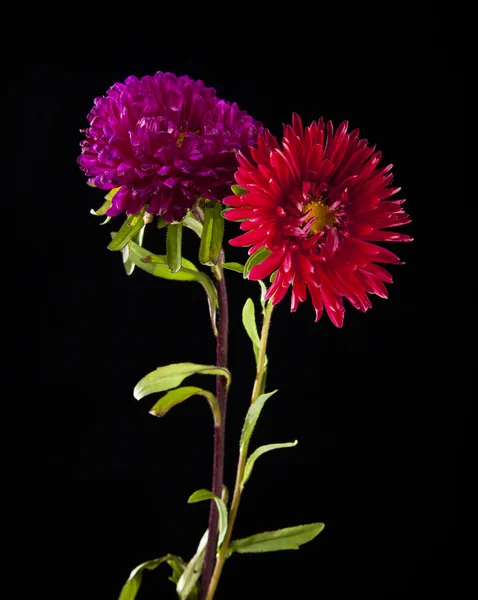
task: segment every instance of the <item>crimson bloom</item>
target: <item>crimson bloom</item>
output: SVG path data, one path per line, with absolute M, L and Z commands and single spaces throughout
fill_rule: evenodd
M 246 232 L 230 242 L 233 246 L 250 246 L 249 255 L 264 247 L 271 252 L 264 261 L 252 268 L 248 279 L 259 280 L 276 273 L 267 294 L 275 305 L 284 298 L 288 288 L 292 287 L 291 310 L 295 312 L 299 303 L 306 300 L 308 289 L 316 312 L 316 320 L 320 319 L 324 306 L 332 322 L 338 327 L 342 327 L 344 316 L 343 296 L 356 308 L 365 311 L 372 305 L 367 294 L 376 294 L 385 299 L 388 295 L 384 284 L 393 282 L 390 273 L 376 263 L 400 263 L 397 255 L 371 242 L 412 241 L 410 237 L 402 233 L 391 232 L 388 228 L 409 223 L 410 219 L 401 206 L 404 200 L 388 200 L 401 189 L 389 187 L 392 181 L 391 165 L 380 168 L 381 154 L 364 139 L 359 139 L 358 129 L 347 134 L 348 122 L 342 123 L 335 133 L 331 122 L 324 123 L 322 118 L 304 130 L 300 117 L 294 113 L 291 125 L 285 126 L 282 146 L 267 130 L 258 138 L 258 148 L 252 150 L 253 163 L 244 156 L 238 155 L 240 166 L 234 179 L 246 191 L 242 194 L 225 198 L 224 203 L 233 208 L 225 212 L 226 219 L 241 222 L 240 228 Z
M 214 89 L 205 87 L 202 81 L 193 81 L 190 77 L 158 72 L 154 76 L 128 77 L 124 83 L 115 83 L 107 92 L 106 97 L 97 97 L 88 118 L 90 125 L 84 132 L 86 136 L 78 162 L 93 185 L 104 190 L 122 187 L 113 198 L 113 202 L 106 214 L 113 217 L 121 213 L 137 214 L 148 203 L 148 213 L 163 215 L 166 221 L 180 220 L 200 196 L 220 202 L 229 192 L 237 165 L 236 152 L 241 151 L 247 155 L 248 147 L 256 142 L 257 135 L 263 131 L 262 125 L 232 103 L 217 98 Z

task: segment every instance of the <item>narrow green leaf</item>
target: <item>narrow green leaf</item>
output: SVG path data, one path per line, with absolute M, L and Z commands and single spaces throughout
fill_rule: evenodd
M 177 281 L 196 281 L 202 285 L 207 295 L 209 309 L 211 321 L 214 333 L 217 335 L 217 330 L 216 321 L 218 302 L 218 296 L 216 288 L 211 279 L 204 273 L 198 270 L 194 264 L 182 257 L 182 268 L 176 273 L 171 273 L 167 264 L 167 256 L 162 256 L 154 255 L 134 242 L 129 242 L 129 258 L 136 266 L 149 273 L 160 278 Z
M 180 600 L 191 600 L 191 594 L 196 588 L 196 584 L 200 576 L 204 560 L 205 551 L 208 537 L 208 532 L 207 530 L 201 539 L 196 552 L 192 559 L 190 560 L 177 584 L 176 590 Z
M 168 226 L 166 241 L 168 266 L 171 272 L 172 273 L 176 273 L 181 269 L 182 263 L 181 259 L 182 255 L 182 223 L 173 223 Z
M 223 268 L 243 274 L 244 270 L 244 265 L 241 264 L 236 262 L 226 262 L 224 263 L 223 264 Z
M 258 282 L 260 286 L 261 290 L 261 295 L 260 300 L 262 308 L 262 312 L 264 316 L 265 315 L 266 305 L 266 301 L 265 296 L 267 292 L 267 288 L 263 281 L 259 280 Z
M 134 389 L 134 397 L 139 400 L 148 395 L 154 393 L 169 390 L 180 385 L 184 379 L 194 374 L 211 375 L 221 375 L 226 378 L 228 387 L 231 381 L 231 373 L 225 368 L 212 365 L 203 365 L 185 362 L 187 363 L 177 363 L 158 368 L 141 379 Z
M 95 211 L 94 209 L 90 209 L 90 213 L 96 216 L 101 216 L 105 215 L 107 211 L 112 205 L 112 200 L 115 195 L 120 189 L 120 187 L 111 189 L 105 197 L 105 201 L 100 208 Z
M 177 582 L 176 577 L 177 575 L 181 576 L 186 566 L 184 562 L 180 557 L 170 554 L 169 554 L 161 558 L 152 560 L 151 560 L 141 564 L 134 569 L 132 571 L 127 581 L 122 589 L 118 600 L 134 600 L 141 585 L 143 573 L 144 569 L 153 570 L 163 563 L 168 563 L 173 571 L 173 576 L 169 578 L 175 583 Z
M 189 210 L 183 220 L 183 225 L 193 231 L 201 238 L 203 229 L 203 225 L 196 219 L 193 213 Z
M 251 454 L 247 460 L 241 484 L 242 489 L 245 484 L 249 479 L 253 469 L 256 460 L 262 455 L 273 450 L 293 447 L 297 445 L 298 441 L 296 439 L 294 442 L 286 443 L 279 443 L 264 445 L 258 448 Z
M 242 321 L 247 333 L 253 344 L 253 348 L 256 360 L 256 364 L 258 361 L 259 352 L 260 344 L 260 340 L 257 328 L 255 317 L 255 309 L 253 300 L 250 298 L 248 298 L 243 308 L 242 315 Z
M 130 247 L 128 243 L 121 251 L 125 270 L 128 276 L 132 274 L 135 268 L 135 264 L 131 261 L 129 257 L 130 253 Z M 133 236 L 132 241 L 141 247 L 144 239 L 145 225 Z
M 231 189 L 234 195 L 242 195 L 249 192 L 244 188 L 239 185 L 235 184 L 231 186 Z
M 228 511 L 225 502 L 209 491 L 204 489 L 200 489 L 193 493 L 188 499 L 188 503 L 195 503 L 207 500 L 214 500 L 216 504 L 219 514 L 219 530 L 217 547 L 220 547 L 226 534 L 228 523 Z
M 143 217 L 146 207 L 144 207 L 140 213 L 133 215 L 129 215 L 129 216 L 108 246 L 108 249 L 116 251 L 121 250 L 130 242 L 136 233 L 143 227 L 144 223 Z
M 277 277 L 278 269 L 277 269 L 272 273 L 271 274 L 269 278 L 269 281 L 272 283 L 275 279 L 276 275 Z
M 111 207 L 112 203 L 112 201 L 111 200 L 107 200 L 96 210 L 92 209 L 90 210 L 90 214 L 97 216 L 102 216 L 106 214 L 107 210 Z
M 262 247 L 251 255 L 245 263 L 243 275 L 246 280 L 248 278 L 249 274 L 253 267 L 262 263 L 272 252 L 264 247 Z
M 241 434 L 240 443 L 240 449 L 242 450 L 248 443 L 252 435 L 254 429 L 263 407 L 265 403 L 271 396 L 275 394 L 278 390 L 273 391 L 265 394 L 261 394 L 253 404 L 249 408 L 245 420 Z
M 214 420 L 216 426 L 219 426 L 221 418 L 218 404 L 215 395 L 208 391 L 197 387 L 190 386 L 188 387 L 182 387 L 171 390 L 158 401 L 149 412 L 155 416 L 162 417 L 173 407 L 183 402 L 187 399 L 195 395 L 199 395 L 206 398 L 212 411 Z
M 214 201 L 207 201 L 204 210 L 204 221 L 199 252 L 199 260 L 201 264 L 215 266 L 217 263 L 222 244 L 224 232 L 224 219 L 222 215 L 222 205 Z
M 229 549 L 231 552 L 248 553 L 269 552 L 283 550 L 296 550 L 302 545 L 312 540 L 324 529 L 324 523 L 314 523 L 312 524 L 302 525 L 279 530 L 260 533 L 243 539 L 232 541 Z

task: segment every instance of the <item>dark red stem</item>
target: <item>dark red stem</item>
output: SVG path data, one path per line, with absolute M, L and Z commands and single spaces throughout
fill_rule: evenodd
M 221 416 L 220 426 L 214 428 L 214 450 L 213 461 L 212 492 L 221 499 L 223 484 L 225 428 L 227 400 L 226 379 L 220 375 L 216 379 L 216 395 Z M 218 333 L 216 340 L 216 366 L 227 367 L 228 347 L 228 332 L 229 322 L 227 292 L 224 273 L 221 267 L 221 279 L 216 281 L 216 286 L 218 293 L 218 300 L 219 310 L 217 327 Z M 209 533 L 201 581 L 201 590 L 200 599 L 205 599 L 215 564 L 218 530 L 218 513 L 215 502 L 211 500 L 208 529 Z

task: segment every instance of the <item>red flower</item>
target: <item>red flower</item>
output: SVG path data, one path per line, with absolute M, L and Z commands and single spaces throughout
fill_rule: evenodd
M 295 312 L 299 303 L 306 300 L 308 289 L 316 312 L 316 320 L 320 319 L 324 306 L 332 322 L 338 327 L 342 327 L 344 316 L 343 296 L 356 308 L 365 311 L 372 305 L 367 294 L 376 294 L 384 298 L 388 296 L 384 283 L 392 283 L 392 277 L 385 269 L 375 263 L 401 263 L 396 255 L 372 242 L 411 241 L 409 236 L 388 229 L 409 223 L 410 219 L 401 206 L 404 200 L 389 200 L 401 189 L 389 187 L 392 181 L 391 165 L 378 168 L 382 155 L 360 138 L 358 129 L 347 134 L 348 122 L 342 123 L 334 134 L 332 122 L 314 121 L 304 132 L 300 117 L 294 113 L 291 126 L 285 126 L 282 147 L 268 131 L 259 137 L 257 149 L 252 149 L 253 164 L 242 155 L 238 155 L 240 166 L 235 176 L 236 181 L 247 193 L 225 198 L 224 203 L 232 208 L 224 213 L 227 219 L 241 222 L 240 228 L 246 232 L 230 242 L 233 246 L 250 246 L 249 255 L 264 247 L 271 252 L 262 263 L 252 267 L 249 279 L 260 280 L 276 272 L 267 295 L 277 305 L 292 285 L 291 310 Z

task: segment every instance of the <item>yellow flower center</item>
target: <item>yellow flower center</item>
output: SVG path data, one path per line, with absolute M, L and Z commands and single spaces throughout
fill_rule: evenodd
M 186 132 L 181 131 L 177 139 L 176 143 L 179 148 L 181 148 L 182 145 L 186 134 L 188 132 L 184 131 Z
M 315 217 L 315 219 L 311 227 L 310 232 L 313 235 L 322 231 L 326 225 L 334 226 L 336 222 L 334 215 L 330 210 L 327 204 L 320 200 L 311 199 L 311 202 L 303 205 L 303 213 L 311 212 L 307 221 Z

